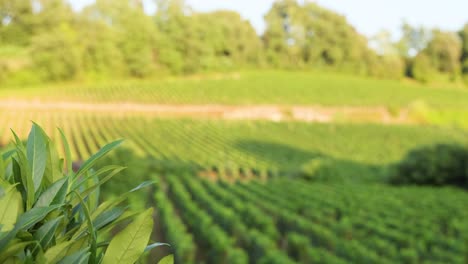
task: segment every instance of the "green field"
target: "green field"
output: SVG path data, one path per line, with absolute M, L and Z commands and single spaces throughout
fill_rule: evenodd
M 199 263 L 202 259 L 212 263 L 249 263 L 255 263 L 464 263 L 465 259 L 468 227 L 465 220 L 468 215 L 465 207 L 468 200 L 468 194 L 461 190 L 425 188 L 391 188 L 381 185 L 350 185 L 314 183 L 283 179 L 273 180 L 266 184 L 257 181 L 241 184 L 220 184 L 198 180 L 192 175 L 168 175 L 154 195 L 156 205 L 160 205 L 161 220 L 168 236 L 175 245 L 180 245 L 177 260 L 181 263 Z
M 243 1 L 143 0 L 0 0 L 0 264 L 421 264 L 468 264 L 468 23 L 463 25 L 468 9 L 468 1 L 419 1 L 418 6 L 402 1 L 379 1 L 373 9 L 370 2 L 344 1 L 284 0 Z
M 328 73 L 272 71 L 258 71 L 256 72 L 243 72 L 235 74 L 202 75 L 189 78 L 170 78 L 165 80 L 147 81 L 123 81 L 98 84 L 72 85 L 74 84 L 40 86 L 20 88 L 4 88 L 0 90 L 0 98 L 31 99 L 39 99 L 47 101 L 112 102 L 133 102 L 157 104 L 216 104 L 239 105 L 269 104 L 284 105 L 360 106 L 406 107 L 416 101 L 424 101 L 430 106 L 437 108 L 450 109 L 468 109 L 468 90 L 449 85 L 445 87 L 437 87 L 402 81 L 381 80 Z
M 36 111 L 32 112 L 11 113 L 3 112 L 0 118 L 0 123 L 4 123 L 3 144 L 7 144 L 11 139 L 8 126 L 16 129 L 20 136 L 25 137 L 29 128 L 30 120 L 34 120 L 54 137 L 59 138 L 55 127 L 61 127 L 70 139 L 72 155 L 77 160 L 84 160 L 107 142 L 121 138 L 126 139 L 124 146 L 142 156 L 149 155 L 155 159 L 193 164 L 206 168 L 213 166 L 227 166 L 231 165 L 247 168 L 272 168 L 284 170 L 291 170 L 308 161 L 318 158 L 328 158 L 372 165 L 382 165 L 398 161 L 408 151 L 419 146 L 437 143 L 458 142 L 468 142 L 466 130 L 425 126 L 362 124 L 325 124 L 294 122 L 243 121 L 175 119 L 161 118 L 149 118 L 145 116 L 118 116 L 106 114 L 97 115 L 90 113 L 44 112 Z
M 25 140 L 32 119 L 38 123 L 55 141 L 61 137 L 55 127 L 62 127 L 70 143 L 72 157 L 78 164 L 107 143 L 120 138 L 126 139 L 124 145 L 100 164 L 119 164 L 129 167 L 114 180 L 103 186 L 103 198 L 117 196 L 142 181 L 153 180 L 156 185 L 131 199 L 130 207 L 136 210 L 152 206 L 156 208 L 156 229 L 153 240 L 171 243 L 171 249 L 162 249 L 151 255 L 151 260 L 171 252 L 175 253 L 177 263 L 463 263 L 468 260 L 467 191 L 453 187 L 395 187 L 387 184 L 387 174 L 391 167 L 410 151 L 419 147 L 441 143 L 468 144 L 468 134 L 463 125 L 467 120 L 468 92 L 457 88 L 429 87 L 395 81 L 382 81 L 341 75 L 276 72 L 252 72 L 210 79 L 200 78 L 153 81 L 127 81 L 118 86 L 111 85 L 79 86 L 72 85 L 28 88 L 21 90 L 2 89 L 0 97 L 1 102 L 50 102 L 52 107 L 64 102 L 87 103 L 87 109 L 73 109 L 21 107 L 4 107 L 0 109 L 1 144 L 8 148 L 11 127 Z M 400 124 L 382 124 L 377 121 L 350 123 L 346 119 L 324 123 L 302 122 L 290 120 L 275 122 L 264 120 L 230 120 L 222 118 L 157 116 L 143 112 L 101 111 L 88 106 L 94 104 L 124 102 L 152 104 L 188 104 L 251 105 L 262 104 L 295 105 L 320 105 L 334 107 L 405 107 L 421 101 L 414 112 L 415 118 L 429 117 L 431 122 Z M 59 147 L 63 156 L 63 145 L 58 141 Z M 304 171 L 311 174 L 304 178 Z

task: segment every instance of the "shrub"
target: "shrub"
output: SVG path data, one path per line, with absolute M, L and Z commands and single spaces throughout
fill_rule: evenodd
M 77 35 L 74 29 L 65 24 L 49 31 L 38 35 L 33 38 L 31 57 L 35 68 L 42 76 L 47 81 L 60 81 L 74 79 L 79 75 L 81 68 L 81 49 L 75 44 L 78 42 Z
M 1 60 L 0 61 L 0 83 L 1 83 L 6 79 L 9 72 L 9 69 L 7 63 Z
M 329 157 L 319 157 L 302 164 L 298 171 L 293 174 L 294 175 L 309 181 L 332 182 L 339 182 L 343 183 L 348 182 L 371 182 L 378 179 L 378 175 L 382 173 L 380 167 L 355 162 L 351 161 L 334 159 Z
M 330 178 L 334 176 L 333 163 L 334 162 L 330 159 L 326 158 L 317 158 L 305 163 L 301 166 L 299 174 L 302 178 L 310 180 L 325 180 Z
M 91 169 L 99 159 L 118 146 L 122 141 L 116 141 L 105 146 L 81 165 L 75 173 L 72 169 L 72 162 L 67 141 L 62 134 L 67 159 L 59 159 L 53 143 L 39 126 L 34 123 L 25 146 L 15 134 L 15 144 L 14 149 L 4 154 L 0 161 L 0 263 L 135 263 L 146 250 L 162 245 L 158 243 L 147 246 L 153 226 L 152 207 L 140 213 L 128 212 L 122 205 L 128 195 L 150 184 L 143 183 L 114 200 L 107 200 L 99 205 L 99 187 L 121 171 L 123 167 L 108 165 L 96 171 Z M 123 230 L 114 235 L 115 227 L 120 227 L 130 222 Z M 67 172 L 63 173 L 65 161 Z
M 396 184 L 440 185 L 454 185 L 468 188 L 468 148 L 463 146 L 451 144 L 441 144 L 437 145 L 423 147 L 409 152 L 404 159 L 391 170 L 390 182 Z
M 434 67 L 432 65 L 431 61 L 429 57 L 423 53 L 420 53 L 420 54 L 416 56 L 412 64 L 411 69 L 411 76 L 417 80 L 421 82 L 426 82 L 430 81 L 431 76 L 435 71 Z
M 408 115 L 411 120 L 418 123 L 422 123 L 423 124 L 428 122 L 431 111 L 432 111 L 431 108 L 425 101 L 421 100 L 416 100 L 412 102 L 411 102 L 408 107 Z

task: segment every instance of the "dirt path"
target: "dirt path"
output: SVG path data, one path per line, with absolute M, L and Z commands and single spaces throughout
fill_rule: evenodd
M 96 103 L 74 102 L 53 102 L 10 100 L 0 100 L 0 109 L 4 110 L 47 111 L 53 111 L 90 112 L 104 114 L 112 114 L 141 115 L 159 117 L 175 117 L 208 118 L 235 120 L 266 120 L 275 121 L 294 120 L 308 122 L 319 122 L 324 123 L 343 120 L 354 121 L 380 122 L 385 123 L 402 123 L 406 120 L 402 114 L 393 117 L 385 107 L 333 107 L 311 106 L 289 106 L 267 105 L 240 106 L 218 105 L 175 105 L 153 104 L 123 103 Z

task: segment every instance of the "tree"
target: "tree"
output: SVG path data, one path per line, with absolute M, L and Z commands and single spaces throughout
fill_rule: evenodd
M 219 11 L 208 13 L 195 13 L 189 18 L 193 27 L 192 38 L 190 43 L 193 47 L 192 51 L 198 51 L 198 54 L 194 53 L 190 54 L 188 50 L 184 52 L 190 60 L 197 62 L 193 67 L 203 70 L 226 69 L 236 68 L 242 66 L 254 64 L 258 62 L 261 45 L 260 41 L 255 31 L 249 22 L 243 20 L 239 13 L 228 11 Z M 210 28 L 205 26 L 211 24 Z
M 104 78 L 108 77 L 113 74 L 125 75 L 127 72 L 122 53 L 116 44 L 118 41 L 119 33 L 118 29 L 107 23 L 102 19 L 97 19 L 96 16 L 97 13 L 93 5 L 84 9 L 78 17 L 78 22 L 81 26 L 78 33 L 83 52 L 82 55 L 82 63 L 83 71 L 88 75 Z
M 91 14 L 91 18 L 106 24 L 114 31 L 112 34 L 114 38 L 116 47 L 119 49 L 128 75 L 136 77 L 143 77 L 147 76 L 154 71 L 156 62 L 155 53 L 155 40 L 157 33 L 156 28 L 149 17 L 144 13 L 138 1 L 120 0 L 98 0 L 95 5 L 91 6 L 88 11 Z
M 367 66 L 364 60 L 369 54 L 374 52 L 368 48 L 367 40 L 356 31 L 347 21 L 344 17 L 329 10 L 321 7 L 314 3 L 306 2 L 302 5 L 293 0 L 276 1 L 266 16 L 267 28 L 263 37 L 265 44 L 268 61 L 274 65 L 292 65 L 296 67 L 306 66 L 313 67 L 328 67 L 340 70 L 362 73 L 368 72 Z
M 67 1 L 63 0 L 37 0 L 33 2 L 35 3 L 35 9 L 38 9 L 34 13 L 34 17 L 33 34 L 35 35 L 50 31 L 59 25 L 68 24 L 74 27 L 76 15 L 73 11 L 70 5 Z
M 421 82 L 428 82 L 430 79 L 432 75 L 436 70 L 434 68 L 430 58 L 424 53 L 421 53 L 416 56 L 412 62 L 411 69 L 411 77 Z
M 392 37 L 391 33 L 387 30 L 382 30 L 377 34 L 370 39 L 369 44 L 377 53 L 378 55 L 385 56 L 391 56 L 398 55 L 398 49 L 396 44 L 392 41 Z
M 397 46 L 399 50 L 401 56 L 406 58 L 410 58 L 415 56 L 424 49 L 425 49 L 432 38 L 432 31 L 426 28 L 422 27 L 416 27 L 412 26 L 406 22 L 403 22 L 401 29 L 402 33 L 402 37 L 398 43 Z
M 27 0 L 0 0 L 0 40 L 4 43 L 23 45 L 28 45 L 33 32 L 34 16 L 31 1 Z
M 157 45 L 161 52 L 157 53 L 158 61 L 173 73 L 187 73 L 199 71 L 231 69 L 257 63 L 261 49 L 261 43 L 255 31 L 249 22 L 245 21 L 238 13 L 230 11 L 220 11 L 205 13 L 193 12 L 181 1 L 157 1 L 158 7 L 155 19 L 158 30 L 161 34 L 157 37 Z
M 462 52 L 461 56 L 462 74 L 467 75 L 468 75 L 468 22 L 460 32 L 459 34 L 462 42 Z
M 76 30 L 67 24 L 61 24 L 60 26 L 52 28 L 49 32 L 42 33 L 34 37 L 32 41 L 31 53 L 33 62 L 36 69 L 42 76 L 46 80 L 50 81 L 69 80 L 77 77 L 80 73 L 82 68 L 81 63 L 82 52 L 79 46 L 79 41 Z
M 433 37 L 423 52 L 429 57 L 434 68 L 443 73 L 448 73 L 454 75 L 458 73 L 460 68 L 461 48 L 462 50 L 461 42 L 459 38 L 455 33 L 449 32 L 445 32 L 438 30 L 434 30 Z
M 453 185 L 468 189 L 468 172 L 467 168 L 468 156 L 468 148 L 462 145 L 448 144 L 437 144 L 439 145 L 426 146 L 410 151 L 399 163 L 394 166 L 390 176 L 390 181 L 395 184 L 437 185 Z
M 181 73 L 187 70 L 187 63 L 183 53 L 187 51 L 188 42 L 190 35 L 190 29 L 192 25 L 186 15 L 190 15 L 190 11 L 183 0 L 156 0 L 157 11 L 154 17 L 156 26 L 161 33 L 156 40 L 156 44 L 162 52 L 158 52 L 157 56 L 159 63 L 168 68 L 173 73 Z
M 269 12 L 265 15 L 266 29 L 263 38 L 266 51 L 267 61 L 273 66 L 296 65 L 302 61 L 299 50 L 300 38 L 299 33 L 301 26 L 296 20 L 296 14 L 300 8 L 296 0 L 282 0 L 274 3 Z
M 405 65 L 403 60 L 400 56 L 396 55 L 385 55 L 377 56 L 379 55 L 370 54 L 369 57 L 366 57 L 366 61 L 368 69 L 368 74 L 371 76 L 388 79 L 401 79 L 404 75 L 405 69 Z

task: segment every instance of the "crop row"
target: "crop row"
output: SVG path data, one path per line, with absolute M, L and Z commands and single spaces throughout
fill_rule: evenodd
M 187 226 L 186 232 L 192 233 L 197 249 L 198 262 L 203 260 L 209 263 L 227 263 L 229 256 L 236 256 L 236 262 L 228 263 L 275 263 L 270 259 L 281 259 L 281 263 L 463 263 L 467 261 L 468 226 L 466 222 L 467 212 L 463 209 L 468 202 L 468 194 L 460 190 L 424 188 L 393 188 L 377 185 L 330 184 L 310 183 L 300 180 L 293 180 L 284 178 L 271 180 L 267 183 L 253 181 L 246 183 L 211 182 L 193 175 L 184 174 L 161 177 L 167 186 L 167 192 L 157 191 L 157 204 L 168 203 L 173 205 L 171 217 L 178 218 L 177 225 Z M 170 242 L 176 244 L 178 240 L 170 238 Z
M 2 98 L 19 99 L 40 99 L 44 101 L 115 102 L 128 102 L 166 104 L 244 104 L 294 105 L 369 106 L 406 106 L 415 101 L 422 100 L 436 107 L 446 107 L 456 109 L 467 108 L 467 92 L 462 89 L 441 89 L 396 81 L 376 80 L 327 73 L 270 71 L 256 71 L 236 74 L 196 76 L 198 78 L 186 78 L 161 80 L 135 81 L 119 81 L 115 83 L 85 85 L 50 85 L 46 87 L 41 87 L 2 89 L 0 93 Z
M 0 126 L 3 132 L 0 143 L 4 145 L 11 141 L 9 129 L 13 128 L 22 138 L 26 138 L 30 120 L 34 120 L 45 128 L 49 135 L 58 138 L 59 134 L 55 128 L 61 127 L 70 140 L 73 157 L 77 160 L 82 160 L 88 157 L 107 142 L 120 138 L 126 138 L 125 146 L 142 156 L 149 156 L 167 163 L 184 163 L 206 168 L 208 172 L 223 178 L 265 178 L 280 171 L 296 170 L 303 164 L 315 158 L 332 160 L 357 166 L 381 165 L 396 161 L 402 157 L 407 151 L 419 146 L 439 142 L 466 142 L 466 132 L 455 130 L 445 130 L 428 127 L 328 124 L 311 124 L 291 122 L 280 123 L 253 121 L 225 121 L 170 119 L 159 119 L 149 118 L 142 115 L 79 113 L 40 110 L 36 111 L 6 111 L 0 111 Z

